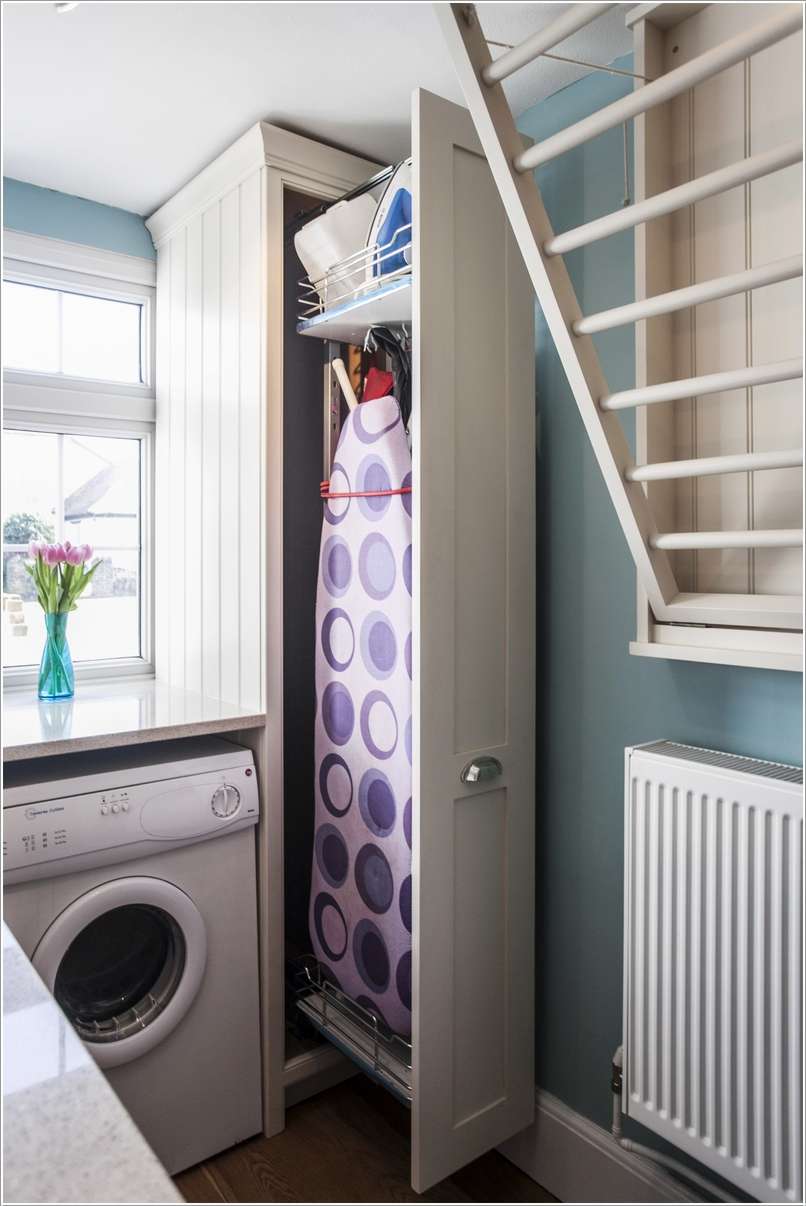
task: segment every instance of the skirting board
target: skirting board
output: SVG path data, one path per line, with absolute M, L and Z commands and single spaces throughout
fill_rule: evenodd
M 337 1084 L 358 1074 L 358 1069 L 334 1047 L 326 1042 L 312 1049 L 287 1061 L 284 1068 L 285 1104 L 288 1108 Z
M 612 1203 L 701 1202 L 702 1198 L 666 1172 L 657 1169 L 644 1159 L 621 1148 L 607 1131 L 578 1113 L 547 1092 L 537 1089 L 535 1123 L 497 1148 L 503 1155 L 562 1202 L 585 1203 Z

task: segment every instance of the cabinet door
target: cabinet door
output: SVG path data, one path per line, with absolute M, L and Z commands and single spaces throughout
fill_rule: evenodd
M 535 574 L 534 299 L 526 272 L 467 111 L 420 90 L 413 103 L 414 212 L 414 455 L 413 940 L 413 1080 L 412 1182 L 419 1192 L 529 1124 L 534 1112 L 534 824 Z M 475 783 L 462 782 L 462 769 L 484 757 L 498 759 L 502 773 Z

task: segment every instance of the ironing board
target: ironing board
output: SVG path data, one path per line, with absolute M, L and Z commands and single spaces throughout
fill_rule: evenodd
M 315 832 L 309 917 L 311 940 L 325 977 L 360 1004 L 378 1015 L 393 1032 L 409 1037 L 411 1025 L 411 458 L 398 404 L 392 396 L 362 403 L 345 419 L 325 496 L 316 608 Z

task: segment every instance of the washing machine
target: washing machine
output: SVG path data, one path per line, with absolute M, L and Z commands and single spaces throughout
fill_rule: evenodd
M 258 788 L 251 752 L 224 739 L 195 739 L 6 764 L 4 814 L 5 920 L 164 1166 L 172 1174 L 259 1132 L 262 1126 L 255 827 L 259 814 Z

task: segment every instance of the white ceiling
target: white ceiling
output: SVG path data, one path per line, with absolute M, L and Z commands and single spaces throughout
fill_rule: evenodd
M 52 2 L 24 3 L 4 3 L 4 175 L 148 215 L 255 121 L 265 119 L 381 161 L 394 161 L 408 154 L 410 94 L 418 85 L 460 102 L 462 98 L 430 3 L 308 3 L 83 2 L 69 14 L 58 14 Z M 515 43 L 553 19 L 567 3 L 481 3 L 477 7 L 487 37 Z M 559 47 L 560 52 L 606 64 L 632 47 L 624 27 L 625 4 L 610 11 Z M 516 114 L 587 72 L 543 58 L 506 84 Z

